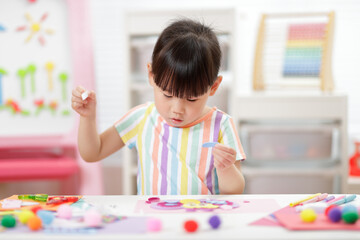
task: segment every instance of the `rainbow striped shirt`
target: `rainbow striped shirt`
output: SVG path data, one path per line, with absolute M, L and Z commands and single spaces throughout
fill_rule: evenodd
M 233 121 L 230 116 L 214 107 L 210 112 L 190 126 L 185 128 L 178 128 L 170 126 L 165 122 L 156 109 L 154 103 L 147 103 L 139 106 L 132 109 L 118 121 L 114 124 L 117 130 L 124 143 L 130 148 L 136 147 L 138 154 L 138 165 L 137 184 L 138 194 L 147 195 L 176 195 L 219 194 L 219 185 L 213 158 L 211 152 L 211 148 L 202 148 L 202 144 L 206 142 L 218 142 L 233 148 L 237 153 L 237 160 L 244 160 L 245 156 Z

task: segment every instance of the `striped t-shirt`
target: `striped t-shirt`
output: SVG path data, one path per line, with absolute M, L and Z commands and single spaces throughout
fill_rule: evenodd
M 156 108 L 154 103 L 148 103 L 138 106 L 132 109 L 118 121 L 114 124 L 123 142 L 130 148 L 136 147 L 138 154 L 138 163 L 137 186 L 138 194 L 147 195 L 178 195 L 219 194 L 219 188 L 218 179 L 211 150 L 213 148 L 203 148 L 202 144 L 206 142 L 218 142 L 228 146 L 236 150 L 237 153 L 236 160 L 244 160 L 245 156 L 233 121 L 230 116 L 214 107 L 206 115 L 189 127 L 183 128 L 172 127 L 161 117 Z

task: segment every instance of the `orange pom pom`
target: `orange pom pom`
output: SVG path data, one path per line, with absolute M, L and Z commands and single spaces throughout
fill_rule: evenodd
M 42 222 L 40 218 L 36 215 L 32 217 L 28 220 L 28 224 L 27 224 L 29 228 L 33 231 L 39 230 L 42 226 Z

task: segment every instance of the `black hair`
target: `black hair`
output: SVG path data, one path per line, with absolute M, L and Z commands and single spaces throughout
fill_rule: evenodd
M 155 45 L 152 57 L 152 72 L 154 76 L 154 81 L 156 85 L 164 91 L 167 91 L 177 98 L 188 98 L 201 96 L 209 90 L 217 78 L 220 66 L 221 52 L 218 40 L 212 28 L 194 20 L 186 19 L 181 19 L 174 22 L 164 29 L 157 41 Z

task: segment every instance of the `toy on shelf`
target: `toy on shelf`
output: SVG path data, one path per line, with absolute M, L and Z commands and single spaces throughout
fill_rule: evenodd
M 29 35 L 26 39 L 25 41 L 26 43 L 30 41 L 31 40 L 33 36 L 38 35 L 38 39 L 39 43 L 43 46 L 45 45 L 45 40 L 43 36 L 43 33 L 49 34 L 53 34 L 55 32 L 51 29 L 43 29 L 42 24 L 46 19 L 48 16 L 47 12 L 43 14 L 41 18 L 38 22 L 35 22 L 32 17 L 29 13 L 26 13 L 25 16 L 29 24 L 28 26 L 26 25 L 21 26 L 16 29 L 17 31 L 21 31 L 30 30 L 30 34 Z
M 253 73 L 253 90 L 262 90 L 270 88 L 292 87 L 299 88 L 319 88 L 323 91 L 331 91 L 334 89 L 331 69 L 331 62 L 334 28 L 334 12 L 326 12 L 322 13 L 297 13 L 265 14 L 263 15 L 259 26 Z

